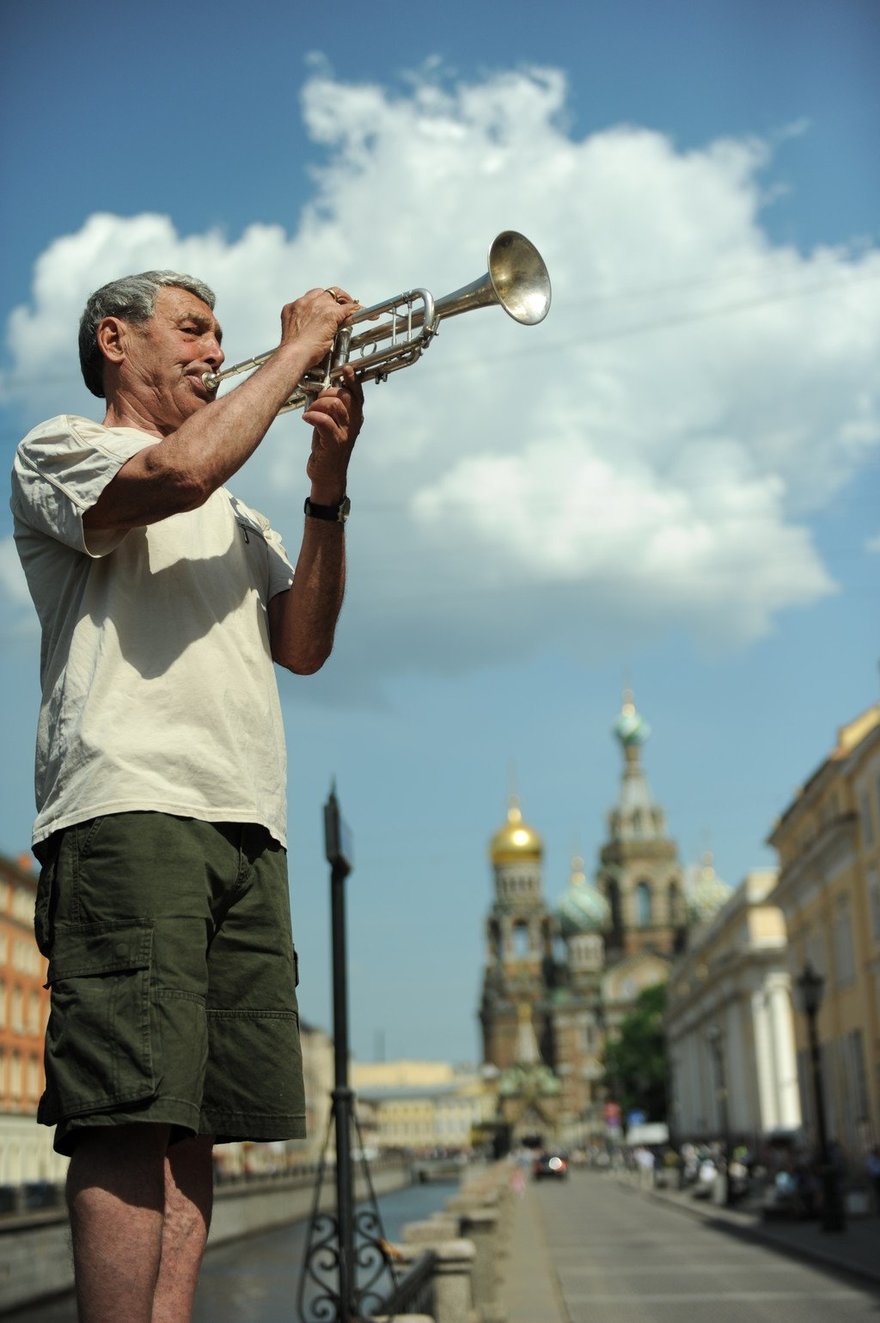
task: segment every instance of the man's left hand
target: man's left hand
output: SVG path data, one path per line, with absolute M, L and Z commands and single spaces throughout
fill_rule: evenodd
M 345 496 L 348 464 L 363 421 L 363 387 L 356 377 L 354 369 L 350 364 L 344 368 L 342 385 L 322 391 L 303 413 L 303 420 L 313 428 L 311 453 L 307 465 L 307 474 L 311 481 L 311 499 L 319 504 L 336 504 Z

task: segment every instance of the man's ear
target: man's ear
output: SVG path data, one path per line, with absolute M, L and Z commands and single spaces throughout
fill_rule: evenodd
M 128 328 L 122 318 L 111 316 L 107 316 L 99 323 L 96 334 L 96 339 L 98 347 L 105 359 L 109 362 L 117 365 L 122 363 L 126 356 L 126 340 Z

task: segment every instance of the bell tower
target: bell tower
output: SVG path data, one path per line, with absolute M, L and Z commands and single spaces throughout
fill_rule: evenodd
M 624 765 L 617 802 L 608 815 L 608 835 L 599 855 L 599 885 L 609 905 L 610 917 L 605 947 L 610 961 L 647 950 L 669 956 L 682 949 L 687 923 L 682 872 L 675 841 L 668 835 L 664 811 L 652 794 L 642 766 L 641 752 L 651 730 L 637 710 L 631 691 L 627 690 L 613 732 L 623 752 Z
M 552 1065 L 549 1041 L 550 1024 L 545 1011 L 546 977 L 557 929 L 555 919 L 544 903 L 542 881 L 543 843 L 539 834 L 524 822 L 517 796 L 510 797 L 506 823 L 492 836 L 489 851 L 495 894 L 485 925 L 485 959 L 482 998 L 479 1013 L 483 1042 L 483 1061 L 502 1070 L 516 1064 L 521 1024 L 519 1006 L 529 1004 L 534 1011 L 534 1029 L 546 1065 Z

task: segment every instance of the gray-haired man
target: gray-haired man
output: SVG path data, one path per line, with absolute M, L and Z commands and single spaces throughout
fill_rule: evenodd
M 355 303 L 343 290 L 313 289 L 282 309 L 279 347 L 257 373 L 219 400 L 202 379 L 224 361 L 213 295 L 200 281 L 173 272 L 150 272 L 111 283 L 91 297 L 81 322 L 80 353 L 86 385 L 107 403 L 102 423 L 65 415 L 38 426 L 22 441 L 15 459 L 12 502 L 16 541 L 42 627 L 42 697 L 37 744 L 34 846 L 42 865 L 36 915 L 37 940 L 48 959 L 52 1006 L 46 1041 L 47 1084 L 39 1119 L 56 1127 L 56 1148 L 71 1156 L 68 1185 L 80 1317 L 86 1323 L 178 1323 L 189 1318 L 210 1217 L 212 1144 L 227 1139 L 289 1139 L 305 1132 L 285 852 L 286 758 L 273 661 L 303 675 L 319 669 L 331 650 L 344 587 L 347 465 L 362 421 L 362 391 L 350 370 L 341 386 L 322 393 L 302 416 L 313 429 L 304 532 L 295 571 L 276 532 L 223 486 L 256 449 L 281 406 L 310 368 L 322 360 Z

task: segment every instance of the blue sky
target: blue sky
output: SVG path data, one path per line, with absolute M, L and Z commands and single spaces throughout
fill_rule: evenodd
M 214 286 L 232 358 L 271 347 L 280 304 L 313 284 L 343 283 L 368 303 L 419 284 L 441 295 L 481 274 L 489 241 L 500 228 L 519 228 L 542 248 L 554 280 L 554 308 L 541 328 L 521 329 L 492 309 L 447 324 L 422 364 L 367 394 L 368 419 L 351 472 L 351 581 L 336 654 L 315 680 L 280 679 L 290 747 L 291 864 L 305 1016 L 329 1027 L 328 902 L 320 810 L 334 776 L 355 838 L 357 866 L 349 885 L 352 1028 L 355 1053 L 474 1059 L 483 920 L 492 895 L 485 844 L 504 818 L 511 779 L 546 846 L 545 891 L 552 902 L 564 888 L 575 851 L 592 870 L 621 769 L 610 729 L 627 679 L 653 731 L 644 762 L 687 864 L 709 844 L 728 883 L 771 859 L 763 843 L 776 815 L 830 747 L 837 727 L 878 698 L 878 487 L 880 296 L 877 54 L 880 10 L 872 0 L 540 4 L 346 5 L 331 12 L 279 3 L 107 7 L 89 1 L 5 7 L 0 21 L 2 136 L 0 438 L 8 467 L 18 437 L 52 413 L 94 411 L 75 373 L 75 322 L 88 291 L 112 276 L 154 265 L 190 269 Z M 29 842 L 38 642 L 2 515 L 0 668 L 7 738 L 0 783 L 0 850 L 16 856 Z M 297 546 L 306 449 L 297 417 L 280 421 L 234 485 Z

